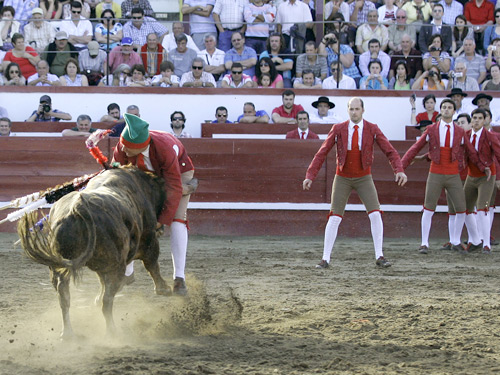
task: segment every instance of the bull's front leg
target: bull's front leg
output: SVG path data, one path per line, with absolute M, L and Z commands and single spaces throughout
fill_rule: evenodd
M 65 340 L 73 338 L 74 336 L 70 320 L 69 310 L 70 306 L 70 295 L 69 286 L 70 280 L 69 275 L 63 275 L 59 274 L 57 277 L 57 289 L 59 300 L 60 305 L 62 312 L 63 324 L 61 336 L 61 339 Z
M 142 260 L 145 267 L 148 272 L 152 278 L 155 286 L 155 293 L 159 295 L 171 295 L 172 291 L 171 289 L 161 275 L 158 261 L 159 253 L 159 244 L 158 239 L 154 238 L 151 243 L 147 250 L 142 252 L 143 255 Z
M 112 336 L 115 334 L 116 330 L 113 317 L 113 305 L 115 296 L 121 287 L 123 282 L 124 274 L 119 271 L 113 274 L 100 275 L 104 281 L 104 292 L 102 296 L 102 310 L 106 323 L 106 328 L 107 334 Z

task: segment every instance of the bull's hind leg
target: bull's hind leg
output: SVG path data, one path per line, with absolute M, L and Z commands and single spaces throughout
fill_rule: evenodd
M 106 321 L 106 329 L 108 335 L 113 335 L 116 330 L 113 317 L 113 305 L 115 296 L 121 287 L 123 282 L 124 275 L 119 272 L 112 272 L 114 273 L 99 274 L 99 277 L 104 284 L 104 290 L 102 294 L 102 310 L 104 317 Z
M 60 306 L 62 311 L 63 325 L 61 336 L 61 339 L 68 339 L 74 336 L 70 320 L 69 312 L 70 304 L 70 296 L 69 287 L 70 279 L 69 275 L 64 275 L 56 272 L 53 276 L 54 281 L 57 277 L 57 291 L 58 293 Z
M 142 252 L 143 255 L 142 260 L 144 265 L 146 269 L 149 273 L 153 280 L 155 287 L 155 293 L 159 295 L 171 295 L 173 290 L 167 285 L 166 281 L 162 278 L 158 261 L 159 253 L 159 241 L 155 238 L 151 243 L 147 250 Z

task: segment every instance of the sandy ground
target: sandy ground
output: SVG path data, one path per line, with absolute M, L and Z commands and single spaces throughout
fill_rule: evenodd
M 103 315 L 93 302 L 99 287 L 96 275 L 87 269 L 80 284 L 72 287 L 72 323 L 78 339 L 68 342 L 59 341 L 61 323 L 60 310 L 55 292 L 49 284 L 48 269 L 25 258 L 20 249 L 12 246 L 17 237 L 13 234 L 0 234 L 0 374 L 335 374 L 491 374 L 500 372 L 500 287 L 499 252 L 489 256 L 478 254 L 466 256 L 436 250 L 425 256 L 417 253 L 418 240 L 385 240 L 385 254 L 394 267 L 383 269 L 376 268 L 370 239 L 339 239 L 334 254 L 333 267 L 327 270 L 314 269 L 322 254 L 322 238 L 287 238 L 268 237 L 246 238 L 194 237 L 190 239 L 188 261 L 190 298 L 154 296 L 152 282 L 141 264 L 136 266 L 136 282 L 122 290 L 115 301 L 115 319 L 120 333 L 114 338 L 105 336 Z M 163 238 L 161 264 L 164 276 L 171 275 L 171 262 L 168 255 L 168 238 Z M 440 244 L 436 242 L 430 245 L 437 250 Z

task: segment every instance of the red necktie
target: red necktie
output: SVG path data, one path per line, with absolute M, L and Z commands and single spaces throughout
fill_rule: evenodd
M 359 150 L 359 137 L 358 130 L 359 126 L 358 125 L 354 125 L 354 130 L 352 138 L 351 146 L 351 150 Z
M 305 139 L 305 132 L 301 132 L 301 139 Z
M 447 129 L 445 139 L 445 143 L 444 147 L 450 147 L 450 137 L 451 139 L 450 132 L 450 125 L 446 125 Z
M 144 159 L 144 155 L 141 153 L 137 155 L 136 162 L 136 166 L 140 169 L 144 171 L 148 171 L 148 169 L 145 164 Z
M 475 134 L 473 135 L 473 139 L 472 143 L 474 148 L 476 147 L 476 136 L 478 135 Z

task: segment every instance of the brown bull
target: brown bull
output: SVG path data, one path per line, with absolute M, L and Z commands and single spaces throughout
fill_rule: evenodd
M 85 190 L 68 194 L 55 203 L 51 209 L 48 221 L 43 230 L 30 230 L 37 215 L 25 216 L 17 227 L 25 253 L 36 262 L 49 266 L 51 272 L 52 282 L 58 293 L 63 319 L 62 339 L 73 335 L 69 315 L 70 300 L 69 285 L 71 277 L 76 278 L 84 265 L 98 274 L 101 284 L 102 309 L 106 322 L 108 334 L 114 331 L 112 311 L 114 296 L 125 283 L 125 269 L 127 264 L 134 259 L 140 259 L 154 280 L 156 294 L 167 294 L 169 290 L 164 279 L 161 277 L 158 263 L 159 245 L 155 231 L 157 220 L 165 199 L 164 185 L 161 179 L 131 166 L 107 171 L 91 180 Z

